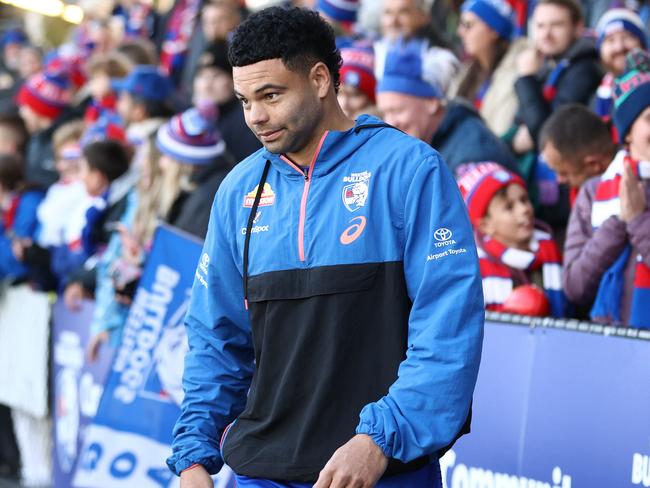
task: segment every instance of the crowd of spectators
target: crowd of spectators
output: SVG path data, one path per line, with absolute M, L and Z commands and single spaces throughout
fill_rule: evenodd
M 647 208 L 650 172 L 650 56 L 646 53 L 649 12 L 646 4 L 632 0 L 606 2 L 595 0 L 466 0 L 461 4 L 439 0 L 313 0 L 293 3 L 318 10 L 334 29 L 342 56 L 339 102 L 349 118 L 368 112 L 438 149 L 456 177 L 476 233 L 487 310 L 586 319 L 624 326 L 650 327 L 650 214 Z M 168 12 L 159 12 L 149 0 L 121 0 L 105 16 L 89 9 L 66 43 L 49 50 L 32 44 L 21 28 L 6 29 L 0 41 L 0 280 L 58 294 L 72 310 L 86 297 L 96 301 L 87 356 L 92 361 L 105 342 L 117 343 L 157 226 L 163 221 L 203 239 L 214 194 L 231 168 L 262 146 L 245 125 L 244 111 L 236 96 L 227 54 L 229 34 L 252 11 L 289 2 L 268 0 L 177 0 Z

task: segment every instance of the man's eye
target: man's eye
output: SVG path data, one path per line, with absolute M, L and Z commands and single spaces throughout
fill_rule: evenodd
M 277 99 L 278 94 L 276 93 L 268 93 L 264 95 L 265 99 L 268 100 L 272 101 L 276 99 Z

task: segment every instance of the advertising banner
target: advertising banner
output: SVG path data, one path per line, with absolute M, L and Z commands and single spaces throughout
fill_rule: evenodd
M 53 436 L 54 440 L 53 453 L 53 488 L 69 488 L 77 461 L 85 431 L 87 427 L 96 414 L 103 389 L 104 382 L 110 366 L 114 350 L 107 345 L 102 348 L 97 361 L 90 363 L 86 361 L 86 350 L 89 340 L 89 325 L 92 319 L 94 303 L 87 300 L 82 302 L 79 310 L 70 311 L 60 299 L 53 307 L 52 340 L 52 380 L 53 404 L 51 409 L 54 423 Z
M 650 341 L 544 327 L 530 328 L 525 326 L 487 322 L 482 363 L 475 395 L 472 433 L 460 439 L 440 462 L 447 488 L 620 488 L 650 485 L 650 374 Z
M 121 344 L 117 349 L 96 417 L 88 430 L 72 486 L 87 488 L 121 487 L 156 488 L 178 486 L 178 478 L 168 470 L 164 460 L 171 454 L 172 429 L 180 413 L 180 403 L 183 397 L 182 384 L 183 360 L 188 347 L 183 320 L 189 301 L 190 292 L 201 249 L 199 242 L 168 227 L 160 227 L 157 232 L 126 323 Z

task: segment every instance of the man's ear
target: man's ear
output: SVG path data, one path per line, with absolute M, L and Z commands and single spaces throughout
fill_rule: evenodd
M 424 100 L 424 102 L 428 113 L 432 116 L 437 114 L 440 109 L 442 105 L 442 103 L 441 99 L 435 98 L 429 98 Z
M 310 81 L 315 88 L 318 98 L 324 98 L 328 95 L 333 82 L 330 72 L 326 65 L 322 62 L 317 62 L 311 69 L 309 75 Z
M 588 154 L 582 159 L 585 165 L 586 171 L 590 177 L 602 174 L 609 164 L 611 162 L 607 156 L 600 154 Z

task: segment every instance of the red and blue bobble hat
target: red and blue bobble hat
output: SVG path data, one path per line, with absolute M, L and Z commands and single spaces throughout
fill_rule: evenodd
M 341 22 L 354 23 L 357 19 L 357 13 L 359 9 L 359 0 L 318 0 L 317 6 L 317 10 L 323 13 L 332 19 Z
M 470 219 L 473 225 L 477 225 L 480 219 L 484 217 L 486 213 L 491 200 L 497 192 L 511 184 L 517 184 L 526 189 L 526 185 L 522 178 L 506 169 L 497 163 L 493 162 L 482 162 L 474 165 L 461 175 L 458 181 L 458 185 L 462 196 L 467 206 Z
M 370 99 L 371 103 L 375 104 L 375 95 L 377 83 L 374 72 L 374 52 L 371 45 L 355 45 L 347 47 L 341 48 L 342 64 L 340 71 L 340 78 L 343 85 L 352 86 L 359 89 Z
M 85 130 L 80 140 L 80 146 L 83 148 L 94 142 L 110 140 L 116 141 L 128 146 L 128 143 L 125 130 L 121 119 L 116 115 L 103 115 Z
M 613 92 L 614 104 L 613 120 L 617 130 L 620 142 L 624 140 L 632 125 L 645 109 L 650 106 L 650 56 L 646 51 L 639 49 L 633 49 L 626 57 L 626 72 L 620 77 L 616 79 Z
M 217 117 L 217 107 L 211 104 L 191 108 L 180 114 L 176 115 L 158 129 L 156 143 L 159 150 L 181 164 L 200 165 L 206 165 L 211 163 L 226 150 L 225 144 L 215 124 Z
M 71 104 L 72 96 L 70 81 L 62 72 L 54 73 L 45 71 L 36 74 L 28 78 L 21 87 L 17 95 L 16 101 L 19 106 L 26 106 L 42 117 L 54 120 Z

